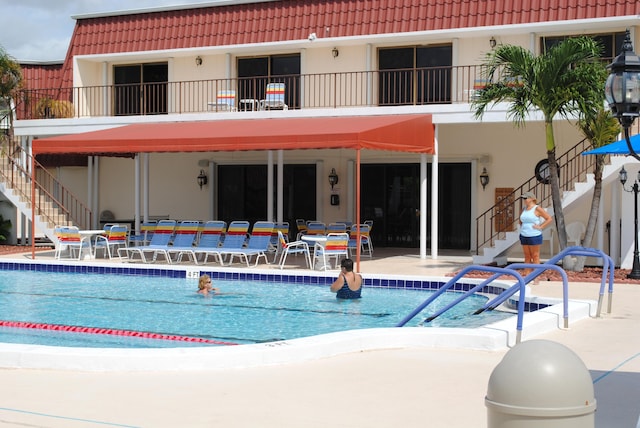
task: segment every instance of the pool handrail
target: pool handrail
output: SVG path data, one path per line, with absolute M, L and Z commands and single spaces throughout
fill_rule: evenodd
M 561 275 L 563 283 L 563 310 L 564 328 L 568 328 L 568 278 L 566 272 L 560 267 L 554 264 L 550 264 L 546 263 L 542 264 L 520 263 L 509 264 L 505 269 L 533 269 L 530 273 L 524 277 L 525 283 L 528 283 L 535 278 L 548 269 L 553 270 L 557 270 Z M 478 314 L 488 310 L 493 310 L 518 291 L 518 284 L 514 284 L 485 305 L 482 309 L 478 310 L 475 314 Z
M 499 274 L 496 276 L 509 275 L 514 276 L 518 283 L 521 297 L 518 302 L 516 334 L 516 343 L 520 343 L 521 339 L 525 302 L 524 296 L 526 287 L 523 277 L 516 271 L 512 269 L 503 268 L 491 266 L 476 265 L 472 265 L 464 268 L 450 280 L 433 294 L 396 325 L 396 327 L 401 327 L 405 325 L 438 297 L 449 289 L 458 282 L 458 280 L 471 271 L 480 271 L 493 272 Z M 482 285 L 490 281 L 486 280 L 481 283 Z M 480 287 L 477 284 L 474 289 Z M 467 297 L 471 293 L 465 293 Z
M 612 258 L 601 250 L 589 247 L 573 246 L 566 248 L 550 259 L 546 262 L 555 264 L 567 256 L 571 255 L 593 257 L 600 257 L 603 261 L 603 268 L 598 301 L 598 307 L 596 317 L 600 317 L 602 304 L 605 291 L 607 274 L 609 278 L 608 301 L 608 313 L 611 313 L 612 309 L 612 301 L 615 265 Z

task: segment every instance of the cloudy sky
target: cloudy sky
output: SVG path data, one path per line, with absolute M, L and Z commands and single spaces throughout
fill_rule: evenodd
M 9 55 L 18 60 L 45 61 L 63 60 L 76 22 L 70 16 L 83 14 L 184 4 L 211 3 L 211 0 L 2 0 L 2 25 L 0 31 L 0 45 Z

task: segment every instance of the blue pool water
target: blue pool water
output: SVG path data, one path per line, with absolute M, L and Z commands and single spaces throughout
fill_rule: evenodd
M 196 293 L 197 280 L 176 278 L 99 274 L 74 274 L 37 272 L 3 271 L 0 277 L 0 320 L 144 332 L 166 336 L 182 336 L 236 344 L 259 343 L 354 329 L 393 327 L 429 296 L 430 291 L 411 289 L 364 288 L 362 300 L 340 301 L 323 285 L 288 284 L 258 281 L 214 279 L 215 286 L 221 289 L 222 295 L 204 297 Z M 23 343 L 57 346 L 104 347 L 161 347 L 214 346 L 206 343 L 124 337 L 105 334 L 92 334 L 6 327 L 0 327 L 0 342 Z M 435 327 L 476 327 L 514 315 L 496 311 L 470 316 L 487 301 L 483 296 L 474 296 L 428 325 Z M 429 311 L 435 311 L 456 296 L 446 292 Z M 417 316 L 411 325 L 416 326 L 424 316 Z

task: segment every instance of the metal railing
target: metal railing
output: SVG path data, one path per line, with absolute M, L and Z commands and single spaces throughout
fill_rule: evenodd
M 35 191 L 35 201 L 29 206 L 35 206 L 35 215 L 40 216 L 43 222 L 47 222 L 51 227 L 57 224 L 73 224 L 84 230 L 91 224 L 92 212 L 71 192 L 66 188 L 38 162 L 34 161 L 36 170 Z M 3 156 L 0 156 L 0 175 L 8 188 L 12 189 L 23 201 L 31 201 L 31 156 L 18 145 L 11 145 Z
M 519 200 L 521 193 L 529 191 L 534 192 L 538 197 L 538 203 L 547 206 L 552 206 L 550 185 L 539 181 L 537 177 L 532 177 L 509 194 L 496 204 L 481 214 L 476 219 L 476 239 L 477 245 L 475 254 L 480 254 L 483 248 L 492 247 L 495 241 L 504 238 L 508 232 L 517 231 L 522 205 Z M 556 159 L 559 167 L 559 180 L 561 192 L 573 190 L 575 183 L 585 181 L 588 173 L 592 172 L 595 164 L 595 156 L 584 156 L 580 154 L 591 148 L 590 140 L 584 139 Z
M 228 101 L 220 102 L 219 95 L 230 92 L 234 96 L 233 111 L 257 110 L 265 105 L 265 90 L 268 83 L 285 83 L 284 101 L 288 109 L 337 108 L 372 106 L 393 106 L 466 103 L 472 101 L 475 92 L 481 85 L 482 65 L 412 69 L 306 74 L 280 76 L 149 83 L 54 88 L 20 91 L 20 98 L 17 103 L 17 119 L 37 119 L 176 114 L 229 111 Z

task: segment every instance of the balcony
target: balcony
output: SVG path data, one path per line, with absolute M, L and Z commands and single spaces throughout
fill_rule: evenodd
M 473 98 L 475 91 L 484 85 L 482 66 L 443 67 L 399 70 L 340 72 L 333 73 L 262 77 L 169 82 L 24 90 L 16 103 L 17 119 L 44 119 L 175 114 L 257 110 L 277 108 L 296 109 L 315 109 L 469 103 Z M 282 103 L 275 104 L 269 101 L 266 90 L 268 83 L 283 83 L 285 88 Z

